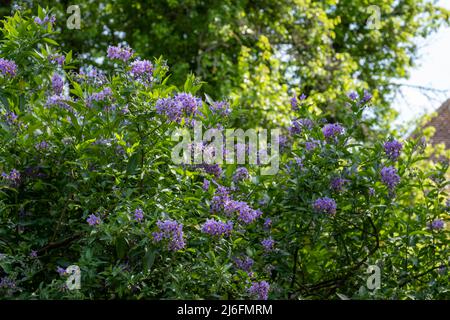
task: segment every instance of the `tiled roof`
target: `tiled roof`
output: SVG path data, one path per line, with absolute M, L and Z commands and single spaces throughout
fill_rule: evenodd
M 432 144 L 445 143 L 446 149 L 450 149 L 450 99 L 449 99 L 436 111 L 437 115 L 428 122 L 424 127 L 433 126 L 436 130 L 434 135 L 430 141 Z

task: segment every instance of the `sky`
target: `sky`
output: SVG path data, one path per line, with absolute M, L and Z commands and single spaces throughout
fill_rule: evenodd
M 439 31 L 423 41 L 417 40 L 419 46 L 417 66 L 410 70 L 410 78 L 407 80 L 399 80 L 398 82 L 412 86 L 417 86 L 433 88 L 441 90 L 448 90 L 445 92 L 434 92 L 422 90 L 412 87 L 402 87 L 402 94 L 398 94 L 394 101 L 393 106 L 400 114 L 395 124 L 401 125 L 424 114 L 433 112 L 446 100 L 450 98 L 450 27 L 442 27 Z M 450 10 L 450 0 L 440 0 L 437 4 Z M 429 97 L 422 93 L 425 92 Z

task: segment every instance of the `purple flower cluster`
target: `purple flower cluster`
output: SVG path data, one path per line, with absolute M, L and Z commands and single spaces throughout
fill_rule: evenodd
M 334 124 L 326 124 L 322 129 L 323 134 L 326 140 L 327 139 L 335 139 L 337 136 L 342 134 L 344 130 L 344 128 L 340 125 L 336 123 L 332 123 Z
M 264 222 L 263 227 L 265 230 L 269 230 L 271 228 L 272 224 L 272 220 L 270 218 L 266 218 Z
M 95 93 L 94 93 L 88 98 L 88 102 L 92 101 L 101 102 L 99 101 L 104 101 L 112 97 L 113 92 L 112 92 L 111 88 L 107 87 L 104 88 L 104 89 L 99 92 Z
M 256 210 L 250 207 L 246 202 L 233 200 L 226 189 L 223 187 L 219 187 L 216 192 L 211 201 L 211 205 L 210 210 L 213 213 L 218 213 L 222 212 L 226 214 L 224 215 L 230 216 L 235 213 L 239 214 L 238 215 L 238 219 L 242 222 L 246 224 L 250 224 L 262 215 L 262 213 L 260 210 Z
M 101 221 L 99 217 L 94 214 L 92 214 L 85 220 L 89 223 L 88 224 L 92 226 L 100 224 Z
M 43 150 L 48 149 L 49 145 L 46 141 L 42 141 L 40 142 L 36 144 L 35 143 L 35 148 L 38 150 Z
M 217 102 L 213 102 L 210 106 L 210 109 L 212 113 L 217 114 L 224 116 L 226 116 L 230 114 L 230 112 L 231 112 L 229 103 L 225 101 L 215 101 Z
M 179 123 L 184 119 L 186 123 L 191 123 L 190 118 L 198 114 L 200 108 L 202 104 L 202 100 L 199 98 L 194 96 L 189 93 L 179 93 L 172 98 L 163 98 L 159 99 L 156 103 L 156 110 L 158 114 L 164 115 L 168 117 L 171 121 Z
M 7 112 L 5 116 L 6 118 L 6 122 L 10 125 L 12 125 L 16 123 L 18 118 L 18 117 L 14 112 L 10 111 L 11 112 Z
M 48 59 L 51 63 L 55 64 L 55 63 L 61 66 L 64 64 L 65 60 L 65 56 L 60 54 L 56 54 L 54 55 L 50 55 L 49 54 Z
M 323 197 L 318 199 L 314 201 L 313 207 L 316 212 L 322 212 L 330 214 L 335 214 L 336 212 L 337 206 L 335 200 L 332 199 L 327 197 Z
M 152 81 L 153 73 L 153 66 L 151 62 L 147 60 L 135 60 L 131 65 L 131 73 L 133 77 L 137 80 L 141 81 L 142 83 L 147 84 L 151 82 Z
M 358 95 L 355 91 L 353 91 L 349 93 L 348 96 L 350 99 L 354 101 L 358 99 L 359 96 Z
M 17 66 L 15 62 L 13 61 L 2 58 L 0 58 L 0 73 L 3 75 L 7 75 L 7 74 L 12 77 L 14 77 L 16 74 L 17 70 Z
M 269 283 L 265 281 L 260 281 L 262 282 L 253 282 L 251 286 L 248 290 L 250 294 L 258 298 L 256 299 L 263 300 L 267 300 L 268 298 L 268 293 L 270 289 L 270 287 Z
M 274 248 L 275 242 L 270 236 L 269 238 L 263 239 L 261 242 L 261 243 L 263 247 L 265 252 L 269 252 L 273 250 Z
M 12 184 L 14 185 L 18 185 L 20 181 L 21 177 L 20 173 L 18 170 L 14 169 L 12 169 L 9 174 L 7 174 L 4 172 L 2 172 L 1 177 L 8 181 Z
M 254 263 L 254 260 L 249 257 L 245 256 L 247 257 L 233 259 L 238 269 L 245 270 L 243 271 L 249 272 L 251 269 Z
M 393 160 L 393 161 L 397 160 L 403 147 L 402 143 L 396 140 L 392 140 L 384 143 L 384 148 L 385 152 L 389 159 Z
M 229 192 L 228 192 L 227 188 L 223 187 L 224 186 L 219 186 L 216 191 L 211 201 L 210 209 L 211 213 L 216 214 L 222 212 L 224 208 L 224 204 L 230 200 Z
M 53 96 L 49 96 L 47 100 L 45 105 L 48 107 L 57 106 L 67 110 L 71 110 L 71 107 L 65 102 L 66 98 L 60 95 L 51 95 Z
M 246 202 L 242 201 L 228 200 L 224 205 L 224 210 L 225 214 L 230 215 L 234 213 L 238 213 L 238 219 L 246 224 L 250 224 L 262 215 L 262 212 L 259 210 L 255 210 L 250 207 Z
M 321 141 L 314 139 L 312 139 L 306 142 L 305 143 L 305 147 L 307 151 L 311 151 L 315 149 L 319 146 L 320 142 Z
M 86 68 L 81 68 L 80 72 L 76 75 L 77 80 L 81 82 L 90 82 L 94 84 L 94 85 L 98 87 L 102 86 L 108 82 L 107 76 L 106 76 L 105 72 L 94 67 L 90 66 Z
M 144 217 L 143 210 L 139 208 L 137 208 L 134 212 L 134 219 L 139 222 L 141 222 L 142 221 Z
M 430 230 L 442 230 L 444 228 L 445 224 L 443 220 L 441 219 L 436 219 L 432 221 L 432 222 L 427 225 Z
M 304 166 L 302 158 L 298 157 L 294 157 L 294 160 L 296 164 L 299 169 L 302 169 Z
M 349 180 L 338 177 L 339 178 L 333 178 L 331 181 L 330 185 L 332 189 L 336 192 L 340 192 L 343 190 L 344 186 Z
M 168 246 L 169 250 L 173 251 L 177 251 L 183 249 L 185 245 L 183 230 L 183 225 L 174 220 L 168 220 L 160 221 L 157 222 L 157 226 L 159 230 L 158 232 L 153 232 L 152 235 L 155 242 L 159 242 L 164 239 L 168 239 Z
M 107 50 L 107 57 L 110 59 L 116 59 L 121 60 L 125 62 L 129 60 L 132 56 L 134 52 L 131 48 L 127 47 L 113 46 L 109 46 Z
M 301 133 L 303 129 L 310 130 L 313 128 L 314 124 L 312 120 L 307 118 L 300 118 L 302 119 L 297 119 L 292 121 L 292 124 L 290 128 L 290 132 L 292 135 Z
M 241 167 L 237 168 L 233 176 L 233 181 L 236 183 L 243 180 L 248 179 L 250 176 L 248 170 L 244 167 Z
M 290 100 L 291 106 L 293 111 L 299 110 L 298 109 L 298 101 L 296 96 L 293 96 Z
M 375 194 L 375 189 L 371 187 L 369 187 L 368 191 L 369 189 L 369 194 L 372 198 Z
M 209 189 L 210 183 L 208 179 L 204 179 L 203 183 L 202 188 L 204 191 L 208 191 Z
M 66 273 L 66 269 L 59 266 L 58 266 L 56 270 L 57 273 L 61 276 L 65 275 Z
M 230 236 L 231 233 L 233 229 L 233 222 L 231 221 L 226 222 L 226 223 L 212 219 L 207 219 L 207 221 L 203 224 L 202 228 L 202 232 L 205 233 L 215 236 Z
M 365 89 L 363 97 L 361 101 L 363 103 L 367 103 L 370 99 L 371 101 L 372 95 L 373 94 L 371 94 L 367 91 Z
M 0 288 L 3 289 L 15 289 L 16 287 L 16 283 L 11 279 L 7 277 L 4 277 L 0 279 Z
M 298 106 L 299 102 L 296 96 L 294 95 L 290 100 L 291 106 L 293 111 L 297 111 L 298 110 Z M 303 93 L 302 93 L 299 98 L 301 102 L 302 101 L 306 99 L 306 95 Z
M 204 164 L 195 165 L 194 168 L 203 170 L 207 173 L 213 175 L 217 178 L 219 178 L 221 175 L 223 171 L 219 164 L 208 164 L 204 163 Z
M 63 80 L 59 74 L 55 73 L 51 79 L 53 92 L 57 95 L 61 95 L 63 91 L 63 88 L 64 84 Z
M 387 185 L 390 190 L 393 190 L 395 187 L 400 181 L 400 177 L 397 173 L 397 169 L 391 166 L 387 167 L 383 167 L 381 170 L 381 181 L 386 185 Z
M 44 19 L 40 19 L 39 17 L 35 17 L 34 21 L 36 24 L 43 25 L 49 23 L 53 25 L 56 21 L 56 16 L 52 15 L 53 16 L 45 16 Z

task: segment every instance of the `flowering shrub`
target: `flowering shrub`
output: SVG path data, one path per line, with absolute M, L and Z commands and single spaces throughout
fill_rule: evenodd
M 423 159 L 420 139 L 401 142 L 388 139 L 369 146 L 360 143 L 354 136 L 364 120 L 363 113 L 371 98 L 370 93 L 341 98 L 348 117 L 341 123 L 326 123 L 326 118 L 311 111 L 317 109 L 307 104 L 304 96 L 290 101 L 295 105 L 292 125 L 282 143 L 279 173 L 268 176 L 260 175 L 258 164 L 245 166 L 209 164 L 194 166 L 174 164 L 171 158 L 172 142 L 170 132 L 181 126 L 189 128 L 200 121 L 205 128 L 227 127 L 227 116 L 233 117 L 233 111 L 227 102 L 200 98 L 201 83 L 190 75 L 181 89 L 169 84 L 167 67 L 162 59 L 145 60 L 127 46 L 111 46 L 105 54 L 112 71 L 107 73 L 84 65 L 77 71 L 71 52 L 60 53 L 53 29 L 54 19 L 40 10 L 38 17 L 23 17 L 18 13 L 4 21 L 0 51 L 0 140 L 0 293 L 5 298 L 218 298 L 222 299 L 335 298 L 337 293 L 351 297 L 417 298 L 444 297 L 448 292 L 449 240 L 444 221 L 448 218 L 448 201 L 445 191 L 448 162 L 439 162 L 427 173 L 416 165 Z M 372 292 L 365 287 L 367 266 L 377 264 L 382 270 L 382 287 Z M 81 289 L 72 291 L 66 286 L 67 266 L 77 265 L 81 271 Z

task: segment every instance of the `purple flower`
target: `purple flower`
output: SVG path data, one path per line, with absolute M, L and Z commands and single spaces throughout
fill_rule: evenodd
M 300 98 L 301 101 L 305 100 L 307 97 L 304 93 L 302 93 L 299 98 Z
M 127 47 L 113 46 L 109 46 L 107 50 L 107 57 L 111 59 L 116 59 L 121 60 L 125 62 L 129 60 L 132 56 L 134 52 L 131 48 Z
M 38 256 L 37 251 L 36 250 L 32 250 L 29 255 L 31 258 L 37 258 Z
M 261 242 L 261 243 L 263 247 L 265 252 L 269 252 L 273 250 L 274 248 L 275 242 L 270 236 L 269 238 L 263 239 Z
M 85 220 L 89 223 L 88 224 L 92 226 L 100 224 L 101 221 L 99 217 L 94 214 L 92 214 Z
M 222 212 L 224 209 L 225 203 L 226 203 L 232 199 L 229 196 L 228 190 L 225 187 L 222 186 L 218 187 L 211 201 L 210 210 L 211 213 L 216 214 Z
M 323 197 L 318 199 L 314 202 L 313 207 L 316 212 L 321 212 L 331 214 L 335 214 L 336 212 L 337 206 L 335 200 L 332 199 L 327 197 Z
M 369 187 L 369 195 L 373 197 L 375 194 L 375 189 L 371 187 Z
M 293 96 L 290 100 L 291 106 L 293 111 L 299 110 L 298 109 L 298 101 L 296 96 Z
M 267 300 L 268 298 L 268 293 L 270 289 L 270 287 L 269 283 L 265 281 L 260 281 L 262 282 L 253 282 L 251 286 L 248 290 L 250 294 L 256 297 L 257 299 L 262 300 Z
M 52 16 L 45 16 L 43 20 L 38 17 L 35 17 L 34 21 L 36 24 L 43 25 L 49 23 L 53 25 L 56 21 L 56 17 L 54 15 Z
M 432 222 L 427 225 L 430 230 L 442 230 L 444 228 L 445 224 L 443 220 L 441 219 L 436 219 L 432 221 Z
M 217 114 L 224 116 L 226 116 L 230 114 L 230 107 L 228 102 L 224 101 L 216 101 L 218 102 L 214 102 L 210 105 L 210 109 L 212 113 Z
M 7 75 L 7 73 L 10 77 L 14 77 L 16 74 L 17 70 L 17 66 L 15 62 L 11 60 L 3 59 L 5 58 L 0 58 L 0 73 L 3 75 Z
M 0 279 L 0 288 L 5 289 L 15 289 L 16 285 L 16 283 L 11 279 L 7 277 L 4 277 Z
M 393 161 L 397 160 L 403 147 L 402 143 L 396 140 L 392 140 L 384 143 L 384 148 L 385 152 L 389 159 L 393 160 Z
M 252 209 L 246 202 L 242 201 L 236 201 L 231 199 L 227 199 L 223 205 L 223 210 L 225 214 L 229 216 L 234 213 L 238 213 L 238 219 L 242 222 L 246 224 L 250 224 L 262 215 L 262 211 Z
M 237 168 L 233 176 L 233 181 L 236 183 L 243 180 L 248 179 L 250 176 L 248 170 L 244 167 L 241 167 Z
M 134 219 L 139 222 L 141 222 L 142 221 L 144 217 L 143 212 L 143 210 L 139 208 L 137 208 L 134 213 Z
M 219 164 L 201 164 L 203 165 L 199 165 L 198 167 L 203 169 L 206 173 L 214 175 L 217 179 L 222 173 L 222 169 Z
M 340 192 L 342 191 L 344 186 L 349 180 L 341 178 L 337 177 L 339 178 L 334 178 L 332 179 L 330 184 L 332 189 L 336 192 Z
M 133 77 L 137 80 L 139 80 L 145 84 L 149 84 L 152 80 L 153 74 L 153 66 L 151 62 L 147 60 L 135 60 L 131 65 L 131 73 Z
M 397 173 L 397 169 L 391 166 L 387 167 L 383 167 L 381 170 L 381 181 L 391 190 L 393 190 L 398 183 L 400 182 L 400 178 L 398 174 Z
M 39 150 L 44 150 L 48 148 L 49 146 L 49 145 L 46 141 L 42 141 L 38 143 L 35 146 L 36 149 Z
M 300 169 L 304 167 L 303 160 L 301 158 L 297 157 L 294 158 L 296 164 L 299 169 L 300 167 Z
M 65 275 L 66 273 L 66 269 L 59 266 L 58 266 L 56 270 L 57 273 L 61 276 Z
M 20 183 L 21 177 L 20 173 L 18 170 L 14 169 L 12 169 L 9 174 L 7 174 L 3 172 L 1 175 L 4 179 L 9 181 L 12 185 L 16 186 Z
M 302 132 L 302 130 L 307 129 L 305 130 L 310 130 L 313 128 L 314 124 L 312 120 L 307 118 L 300 118 L 302 119 L 297 119 L 292 121 L 292 124 L 290 128 L 290 133 L 293 134 L 298 134 Z
M 55 63 L 56 63 L 61 66 L 64 64 L 65 60 L 65 56 L 60 54 L 55 54 L 57 55 L 49 55 L 48 58 L 49 61 L 54 64 Z
M 57 106 L 64 109 L 69 110 L 72 108 L 65 102 L 66 98 L 62 96 L 58 95 L 53 95 L 49 97 L 48 98 L 45 105 L 48 107 Z
M 204 191 L 208 191 L 210 184 L 209 180 L 205 179 L 204 179 L 203 183 L 202 188 Z
M 157 113 L 168 117 L 170 121 L 181 123 L 184 119 L 188 124 L 193 122 L 189 119 L 199 113 L 199 108 L 202 104 L 202 100 L 199 98 L 193 96 L 189 93 L 179 93 L 172 98 L 162 98 L 157 100 L 155 108 Z
M 446 200 L 446 209 L 449 210 L 450 210 L 450 198 Z
M 356 92 L 353 91 L 349 93 L 348 96 L 350 99 L 354 101 L 354 100 L 358 99 L 359 96 L 358 95 Z
M 313 139 L 310 140 L 306 142 L 305 143 L 305 147 L 307 151 L 311 151 L 318 147 L 320 142 L 320 141 Z
M 372 96 L 368 91 L 364 90 L 364 94 L 362 99 L 361 102 L 364 103 L 368 102 L 372 97 Z
M 112 88 L 106 87 L 105 88 L 100 91 L 101 92 L 93 93 L 87 100 L 87 105 L 91 105 L 91 101 L 97 101 L 95 102 L 105 101 L 112 97 L 113 93 L 111 89 Z
M 266 218 L 264 222 L 263 228 L 266 230 L 269 230 L 271 228 L 272 224 L 272 220 L 270 218 Z
M 207 221 L 203 224 L 202 228 L 202 232 L 205 233 L 215 236 L 230 236 L 231 233 L 233 229 L 233 222 L 229 221 L 226 223 L 212 219 L 207 219 Z
M 12 125 L 17 122 L 18 116 L 14 112 L 10 111 L 11 112 L 7 112 L 5 116 L 6 118 L 6 122 L 10 125 Z
M 235 265 L 236 263 L 237 268 L 243 270 L 249 273 L 254 263 L 254 260 L 249 257 L 244 257 L 242 258 L 238 258 L 234 259 Z
M 57 95 L 58 95 L 62 94 L 63 90 L 64 83 L 61 77 L 56 72 L 51 79 L 53 92 Z
M 183 230 L 183 225 L 174 220 L 163 220 L 165 221 L 158 220 L 157 225 L 159 231 L 151 233 L 155 242 L 159 242 L 164 239 L 168 239 L 168 249 L 172 251 L 179 251 L 185 247 L 184 235 Z
M 335 139 L 337 136 L 342 134 L 344 130 L 344 128 L 340 125 L 336 123 L 332 123 L 334 124 L 327 124 L 323 127 L 322 131 L 324 135 L 325 139 Z

